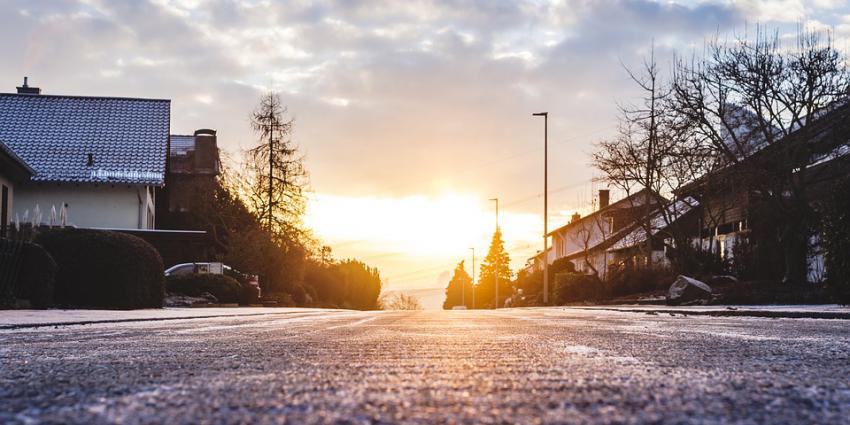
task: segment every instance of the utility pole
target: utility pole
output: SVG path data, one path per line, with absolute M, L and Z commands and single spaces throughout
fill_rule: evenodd
M 494 308 L 497 309 L 499 308 L 499 280 L 500 262 L 500 258 L 497 258 L 496 261 L 495 288 L 495 299 Z M 500 231 L 499 230 L 499 217 L 498 213 L 499 209 L 499 203 L 498 198 L 492 198 L 491 201 L 495 201 L 496 232 Z
M 472 252 L 472 304 L 472 308 L 475 309 L 475 251 L 474 247 L 470 248 Z
M 543 301 L 544 305 L 549 305 L 548 270 L 548 197 L 548 112 L 532 113 L 533 116 L 540 116 L 544 117 L 544 225 L 543 244 L 544 248 L 542 253 L 543 265 Z

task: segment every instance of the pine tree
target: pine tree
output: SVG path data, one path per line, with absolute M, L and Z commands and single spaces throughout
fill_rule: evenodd
M 293 242 L 303 244 L 309 237 L 302 221 L 306 206 L 307 173 L 303 165 L 303 159 L 291 137 L 295 122 L 287 116 L 287 109 L 282 103 L 278 94 L 270 92 L 263 95 L 257 108 L 251 116 L 251 125 L 259 139 L 259 144 L 245 152 L 245 168 L 246 187 L 242 188 L 247 197 L 248 203 L 260 222 L 276 241 Z
M 497 229 L 494 233 L 488 253 L 481 265 L 480 270 L 480 276 L 476 290 L 476 303 L 479 308 L 494 308 L 495 294 L 496 276 L 498 276 L 499 286 L 499 304 L 502 305 L 504 301 L 510 294 L 510 284 L 512 277 L 512 273 L 510 269 L 510 259 L 508 254 L 505 250 L 502 238 L 501 230 Z
M 472 308 L 472 283 L 471 278 L 464 268 L 464 261 L 460 261 L 454 271 L 454 275 L 447 286 L 446 291 L 446 298 L 443 305 L 443 309 L 451 309 L 456 306 L 464 305 L 468 308 Z

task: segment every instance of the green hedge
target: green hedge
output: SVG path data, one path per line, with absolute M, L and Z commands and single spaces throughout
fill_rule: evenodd
M 243 295 L 242 286 L 239 282 L 232 278 L 227 276 L 214 274 L 190 274 L 186 275 L 177 275 L 166 277 L 167 292 L 196 297 L 200 296 L 204 293 L 210 293 L 221 303 L 237 303 L 241 302 Z
M 161 308 L 164 296 L 164 280 L 162 260 L 156 249 L 140 238 L 125 234 L 107 231 L 86 229 L 54 229 L 40 233 L 34 242 L 44 247 L 57 263 L 58 267 L 55 284 L 55 301 L 59 306 L 114 309 Z

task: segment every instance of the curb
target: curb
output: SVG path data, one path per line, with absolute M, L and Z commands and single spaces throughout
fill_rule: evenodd
M 206 315 L 200 316 L 170 317 L 148 318 L 104 319 L 106 320 L 87 320 L 79 321 L 59 322 L 29 323 L 0 325 L 0 331 L 5 330 L 30 329 L 32 328 L 74 326 L 119 323 L 144 322 L 163 321 L 186 320 L 235 317 L 267 316 L 270 315 L 287 315 L 301 313 L 299 312 L 267 312 L 263 313 L 227 314 Z
M 816 319 L 850 320 L 850 312 L 821 312 L 791 311 L 746 310 L 689 310 L 667 309 L 640 309 L 618 308 L 589 308 L 573 307 L 584 310 L 599 310 L 647 314 L 652 315 L 662 314 L 679 315 L 705 316 L 718 317 L 749 317 L 772 318 L 782 318 L 799 319 L 803 318 Z

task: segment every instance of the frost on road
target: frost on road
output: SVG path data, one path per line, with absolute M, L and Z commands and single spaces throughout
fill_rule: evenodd
M 562 309 L 537 310 L 380 312 L 310 311 L 255 316 L 136 322 L 0 330 L 0 423 L 239 423 L 452 423 L 659 422 L 670 423 L 846 423 L 850 409 L 850 321 L 829 320 L 692 317 Z

